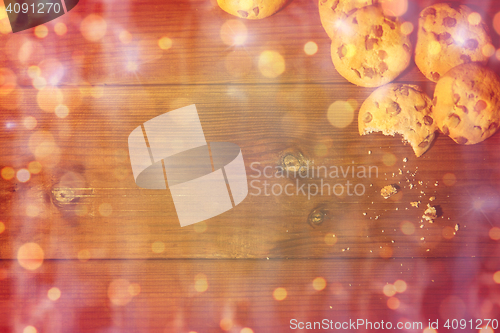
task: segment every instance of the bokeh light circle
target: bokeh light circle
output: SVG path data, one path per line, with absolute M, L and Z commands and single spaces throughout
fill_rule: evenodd
M 98 15 L 94 14 L 90 14 L 81 21 L 80 30 L 85 39 L 92 42 L 97 42 L 105 36 L 107 28 L 107 23 L 103 18 Z
M 283 57 L 279 52 L 270 50 L 266 50 L 261 53 L 259 57 L 258 63 L 258 67 L 262 75 L 268 78 L 275 78 L 282 74 L 285 70 L 285 61 Z
M 35 270 L 39 268 L 42 264 L 44 259 L 44 251 L 38 244 L 30 242 L 25 244 L 20 247 L 17 253 L 17 259 L 20 265 L 24 268 L 28 270 Z
M 348 126 L 353 122 L 354 118 L 354 109 L 352 106 L 352 104 L 347 101 L 335 101 L 329 106 L 327 116 L 328 120 L 333 127 L 340 128 L 344 128 Z

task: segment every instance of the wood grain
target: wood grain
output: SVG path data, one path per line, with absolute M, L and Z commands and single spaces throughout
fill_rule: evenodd
M 160 5 L 154 0 L 134 2 L 87 0 L 59 20 L 68 25 L 68 34 L 61 36 L 51 33 L 41 41 L 36 41 L 37 52 L 25 53 L 20 62 L 19 53 L 24 41 L 32 39 L 32 29 L 0 40 L 0 49 L 7 57 L 9 66 L 19 74 L 19 82 L 24 85 L 31 85 L 31 81 L 26 72 L 27 66 L 50 60 L 58 62 L 65 68 L 57 85 L 80 85 L 89 83 L 93 85 L 200 84 L 222 83 L 227 84 L 269 83 L 274 84 L 328 83 L 348 83 L 334 69 L 330 55 L 330 40 L 322 28 L 316 1 L 304 0 L 293 1 L 271 19 L 242 21 L 246 28 L 246 42 L 242 45 L 226 45 L 221 38 L 221 29 L 224 23 L 235 18 L 219 9 L 214 0 L 166 1 Z M 285 72 L 276 78 L 267 78 L 260 73 L 258 63 L 260 54 L 267 50 L 279 52 L 285 61 Z M 100 41 L 92 42 L 85 39 L 80 32 L 81 21 L 91 13 L 103 16 L 107 24 L 107 33 Z M 486 0 L 472 1 L 462 1 L 485 15 L 490 26 L 497 6 L 495 2 Z M 417 17 L 422 8 L 437 1 L 411 1 L 405 18 L 417 26 Z M 404 82 L 428 82 L 413 64 L 397 79 Z M 318 52 L 310 57 L 305 54 L 304 45 L 311 40 L 318 45 Z M 158 46 L 158 39 L 165 36 L 171 39 L 173 45 L 167 50 L 161 50 Z M 129 42 L 123 43 L 119 36 L 122 31 L 128 31 L 132 36 Z M 498 71 L 498 61 L 492 58 L 489 66 Z M 492 34 L 497 45 L 497 34 Z
M 226 45 L 221 38 L 221 27 L 235 18 L 219 9 L 215 1 L 115 1 L 82 0 L 73 11 L 48 24 L 49 35 L 37 39 L 33 30 L 0 36 L 0 127 L 0 169 L 11 167 L 16 173 L 37 159 L 43 168 L 24 183 L 14 178 L 0 180 L 0 244 L 0 332 L 21 332 L 30 324 L 40 332 L 240 332 L 246 326 L 257 332 L 289 332 L 292 317 L 302 321 L 365 319 L 376 321 L 420 321 L 456 319 L 499 318 L 498 280 L 493 275 L 499 270 L 500 134 L 474 146 L 460 146 L 441 134 L 427 153 L 416 159 L 410 146 L 395 138 L 376 134 L 360 137 L 357 128 L 357 109 L 374 89 L 357 87 L 347 82 L 335 70 L 330 59 L 330 40 L 321 27 L 316 1 L 294 0 L 273 17 L 258 21 L 239 20 L 247 29 L 247 40 L 241 45 Z M 234 209 L 203 222 L 181 228 L 169 191 L 141 189 L 134 183 L 126 139 L 132 130 L 152 117 L 195 103 L 207 142 L 230 141 L 241 147 L 251 193 Z M 35 242 L 45 251 L 43 264 L 36 270 L 23 269 L 17 259 L 21 245 Z M 273 171 L 283 164 L 284 155 L 317 171 L 326 168 L 329 174 L 281 177 Z M 258 62 L 263 51 L 276 51 L 284 58 L 284 73 L 274 78 L 264 76 Z M 500 4 L 494 0 L 461 1 L 481 13 L 490 27 L 495 48 L 500 44 L 492 23 Z M 101 40 L 92 43 L 81 34 L 82 20 L 95 13 L 106 21 L 106 32 Z M 428 82 L 413 64 L 396 81 L 418 84 L 432 97 L 435 84 Z M 383 287 L 398 280 L 406 281 L 407 289 L 392 296 L 399 306 L 391 311 Z M 350 174 L 331 176 L 333 168 L 373 168 L 379 173 L 365 178 Z M 419 11 L 436 0 L 410 1 L 405 18 L 415 24 Z M 419 223 L 428 203 L 437 206 L 440 216 L 432 223 Z M 345 185 L 343 194 L 326 193 L 308 196 L 307 188 L 317 189 Z M 380 189 L 389 183 L 400 186 L 399 194 L 386 200 L 380 196 Z M 39 67 L 48 87 L 35 89 L 33 66 Z M 344 125 L 337 127 L 329 121 L 328 112 L 335 112 L 349 104 L 353 109 L 335 114 L 334 120 L 344 119 Z M 319 48 L 315 55 L 305 55 L 304 44 L 313 40 Z M 46 294 L 52 286 L 61 289 L 61 299 L 50 301 Z M 275 288 L 286 288 L 288 297 L 279 302 L 272 297 Z M 60 37 L 53 31 L 55 22 L 65 23 L 69 31 Z M 157 44 L 161 37 L 170 37 L 173 46 L 163 51 Z M 326 289 L 314 290 L 312 281 L 319 276 L 325 279 Z M 347 194 L 347 180 L 354 186 L 364 190 L 363 195 Z M 62 119 L 53 110 L 60 103 L 70 110 Z M 491 57 L 488 66 L 499 73 L 498 59 Z M 29 116 L 37 120 L 34 129 L 24 125 Z M 230 320 L 231 329 L 220 328 L 222 319 Z M 275 194 L 286 187 L 293 190 L 292 195 Z M 110 292 L 110 285 L 117 280 L 118 294 Z M 409 203 L 420 201 L 418 209 Z
M 275 258 L 376 257 L 380 255 L 402 257 L 431 257 L 454 256 L 464 244 L 478 244 L 461 249 L 461 256 L 484 256 L 497 255 L 489 250 L 494 243 L 487 234 L 492 225 L 498 225 L 497 208 L 499 177 L 495 166 L 500 162 L 498 134 L 478 146 L 461 146 L 444 136 L 439 136 L 433 147 L 421 158 L 416 158 L 411 149 L 399 139 L 376 134 L 360 137 L 357 133 L 357 123 L 355 119 L 345 128 L 334 128 L 327 119 L 328 106 L 340 98 L 352 98 L 360 105 L 368 92 L 361 96 L 354 86 L 304 84 L 297 86 L 251 85 L 229 88 L 223 85 L 198 85 L 191 87 L 104 87 L 100 98 L 83 95 L 75 88 L 61 89 L 70 110 L 68 117 L 59 120 L 53 113 L 35 112 L 37 91 L 33 89 L 18 89 L 23 97 L 20 107 L 23 116 L 30 114 L 40 119 L 38 130 L 5 132 L 3 140 L 10 142 L 0 157 L 4 164 L 20 168 L 34 160 L 29 140 L 40 131 L 51 133 L 59 149 L 57 154 L 48 155 L 45 160 L 60 158 L 60 163 L 52 168 L 48 167 L 25 184 L 13 180 L 5 182 L 4 201 L 11 203 L 4 208 L 7 230 L 1 237 L 14 243 L 2 249 L 2 258 L 15 258 L 16 244 L 34 240 L 43 244 L 49 259 L 75 258 L 79 250 L 89 249 L 95 258 Z M 140 189 L 135 185 L 128 156 L 127 139 L 130 132 L 139 124 L 169 110 L 188 104 L 197 104 L 207 141 L 230 141 L 241 146 L 250 185 L 250 193 L 244 202 L 231 211 L 206 221 L 206 231 L 199 233 L 194 226 L 180 228 L 169 191 Z M 308 160 L 311 166 L 308 177 L 276 174 L 282 154 L 287 151 Z M 52 192 L 68 172 L 79 174 L 84 185 L 75 191 L 78 201 L 57 203 Z M 331 173 L 336 168 L 374 168 L 378 173 L 363 178 Z M 442 215 L 434 224 L 419 224 L 427 203 L 440 206 Z M 395 183 L 402 189 L 397 197 L 386 200 L 378 194 L 382 186 Z M 308 223 L 308 216 L 315 208 L 326 213 L 324 223 L 315 226 Z M 417 229 L 413 235 L 402 234 L 402 221 L 411 222 Z M 162 241 L 167 248 L 160 255 L 151 252 L 151 243 Z M 446 240 L 442 234 L 460 224 L 458 235 Z M 337 243 L 333 246 L 325 244 L 326 234 L 336 234 Z M 26 217 L 26 211 L 33 204 L 40 212 L 38 216 Z M 102 204 L 111 207 L 109 215 L 99 211 Z M 445 178 L 452 174 L 456 183 L 446 185 Z M 20 114 L 11 113 L 11 119 L 22 122 Z M 409 204 L 415 201 L 421 201 L 418 209 Z M 354 194 L 354 186 L 359 184 L 358 195 Z M 349 196 L 347 182 L 353 184 Z M 437 197 L 435 202 L 428 201 L 431 196 Z M 286 185 L 292 191 L 283 192 Z M 335 193 L 333 187 L 340 184 Z
M 498 308 L 480 307 L 487 302 L 494 302 L 498 297 L 498 289 L 478 272 L 469 268 L 485 265 L 488 273 L 500 268 L 497 260 L 469 259 L 458 260 L 446 259 L 385 260 L 379 259 L 289 260 L 93 260 L 86 262 L 67 260 L 46 261 L 41 271 L 27 275 L 14 266 L 1 282 L 0 294 L 9 295 L 1 301 L 1 314 L 6 315 L 0 326 L 6 332 L 10 328 L 30 324 L 45 332 L 92 332 L 110 329 L 147 332 L 221 332 L 221 321 L 226 320 L 231 330 L 238 332 L 246 326 L 257 332 L 290 332 L 290 320 L 347 322 L 362 319 L 373 322 L 421 322 L 424 329 L 430 320 L 443 322 L 441 318 L 498 318 Z M 383 292 L 384 285 L 391 284 L 398 280 L 405 281 L 406 287 L 394 296 L 401 304 L 397 311 L 389 309 L 387 304 L 389 299 Z M 61 291 L 61 297 L 56 301 L 50 301 L 46 295 L 53 286 Z M 280 301 L 274 299 L 273 294 L 278 287 L 286 289 L 286 298 Z M 321 276 L 326 283 L 325 289 L 315 290 L 312 281 Z M 135 297 L 127 293 L 129 284 L 139 285 L 141 291 Z M 36 310 L 37 316 L 21 316 L 28 309 Z M 112 287 L 119 279 L 126 290 Z M 15 265 L 3 259 L 0 264 L 8 268 Z M 202 289 L 196 289 L 196 280 L 204 280 Z

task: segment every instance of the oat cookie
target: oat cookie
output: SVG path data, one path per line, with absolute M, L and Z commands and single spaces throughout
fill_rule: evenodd
M 385 135 L 390 135 L 401 134 L 405 141 L 409 142 L 418 158 L 427 151 L 435 137 L 436 125 L 432 115 L 432 102 L 428 96 L 416 85 L 399 84 L 389 84 L 375 90 L 362 105 L 359 112 L 358 123 L 358 127 L 360 135 L 365 135 L 374 132 L 381 132 Z
M 217 0 L 219 7 L 225 11 L 233 15 L 241 18 L 252 19 L 261 19 L 272 15 L 282 8 L 289 0 Z
M 417 43 L 415 53 L 415 61 L 417 66 L 424 75 L 430 80 L 436 82 L 448 71 L 452 68 L 463 63 L 476 62 L 482 62 L 486 63 L 487 58 L 483 53 L 483 47 L 491 43 L 491 39 L 488 34 L 486 25 L 479 15 L 475 13 L 469 8 L 463 5 L 453 7 L 445 3 L 439 3 L 426 8 L 420 13 Z
M 384 16 L 382 10 L 375 6 L 368 6 L 357 10 L 346 18 L 337 30 L 336 37 L 332 40 L 331 53 L 333 63 L 337 71 L 350 82 L 363 87 L 376 87 L 388 83 L 397 77 L 409 65 L 412 49 L 409 37 L 403 34 L 400 28 L 401 24 L 397 18 Z
M 450 136 L 456 143 L 469 145 L 478 143 L 488 138 L 496 132 L 500 123 L 500 80 L 495 73 L 477 63 L 471 63 L 458 66 L 449 71 L 438 81 L 434 94 L 434 103 L 433 114 L 437 125 L 443 133 Z
M 337 28 L 341 23 L 341 21 L 347 17 L 348 15 L 353 13 L 356 9 L 376 4 L 379 0 L 319 0 L 319 12 L 322 25 L 328 35 L 331 39 L 335 39 L 335 32 Z

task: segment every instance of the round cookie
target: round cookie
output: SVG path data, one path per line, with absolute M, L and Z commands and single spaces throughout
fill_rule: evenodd
M 495 73 L 477 63 L 470 63 L 455 67 L 445 74 L 438 82 L 435 89 L 433 114 L 437 125 L 444 134 L 450 136 L 456 143 L 469 145 L 478 143 L 488 138 L 496 132 L 500 124 L 500 80 Z
M 396 18 L 390 18 L 385 16 L 380 8 L 373 6 L 367 6 L 357 10 L 346 18 L 338 28 L 336 36 L 332 41 L 331 50 L 332 61 L 337 71 L 350 82 L 363 87 L 376 87 L 388 83 L 396 78 L 409 65 L 412 49 L 409 37 L 402 33 L 400 21 Z
M 464 63 L 475 62 L 486 62 L 488 58 L 482 52 L 484 46 L 491 43 L 491 39 L 488 34 L 487 27 L 477 12 L 473 14 L 471 9 L 463 5 L 452 7 L 446 3 L 439 3 L 423 9 L 420 15 L 417 42 L 415 52 L 415 63 L 422 73 L 430 80 L 436 82 L 449 70 L 454 67 Z
M 217 0 L 219 7 L 228 13 L 241 18 L 252 19 L 261 19 L 272 15 L 282 8 L 288 0 Z
M 360 135 L 365 135 L 374 132 L 381 132 L 385 135 L 390 135 L 401 134 L 405 141 L 409 142 L 418 158 L 427 151 L 435 137 L 435 133 L 437 129 L 432 113 L 432 101 L 417 85 L 399 84 L 394 83 L 383 86 L 377 89 L 365 100 L 360 109 L 358 119 L 358 127 Z
M 377 4 L 378 0 L 319 0 L 319 12 L 322 25 L 328 35 L 331 39 L 335 38 L 337 27 L 341 22 L 341 20 L 346 18 L 350 14 L 352 14 L 354 10 L 371 5 Z

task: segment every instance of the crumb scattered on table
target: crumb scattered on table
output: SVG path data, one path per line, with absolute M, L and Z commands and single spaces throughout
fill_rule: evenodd
M 425 211 L 423 217 L 422 215 L 422 219 L 427 221 L 432 224 L 437 217 L 437 213 L 436 208 L 432 206 L 429 204 L 427 204 L 427 208 Z
M 381 196 L 382 196 L 386 199 L 387 199 L 398 192 L 397 188 L 393 185 L 387 185 L 381 189 Z

